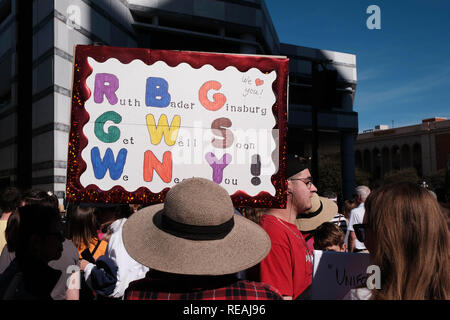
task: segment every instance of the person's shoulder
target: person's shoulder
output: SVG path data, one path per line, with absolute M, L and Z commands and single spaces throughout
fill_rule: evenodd
M 77 260 L 79 258 L 79 254 L 78 250 L 73 242 L 67 239 L 65 239 L 63 243 L 63 253 L 61 253 L 65 256 L 76 257 Z
M 248 292 L 252 293 L 252 296 L 247 297 L 250 299 L 255 299 L 260 298 L 258 299 L 278 300 L 282 300 L 282 296 L 280 292 L 274 287 L 266 283 L 254 281 L 245 280 L 241 280 L 237 282 L 238 286 L 246 288 Z
M 271 239 L 276 238 L 282 237 L 284 236 L 286 232 L 285 228 L 282 228 L 281 226 L 274 216 L 268 215 L 264 215 L 268 217 L 261 219 L 260 226 L 264 229 Z
M 264 214 L 261 218 L 260 221 L 260 225 L 266 232 L 271 231 L 276 231 L 280 229 L 277 222 L 277 218 L 274 216 L 268 214 Z
M 121 228 L 122 230 L 124 224 L 127 220 L 127 218 L 120 218 L 122 219 L 118 219 L 112 223 L 109 227 L 110 230 L 113 235 L 118 232 L 120 231 L 121 233 Z
M 146 277 L 130 282 L 128 286 L 127 291 L 146 291 L 153 287 L 155 280 L 152 279 L 147 277 Z

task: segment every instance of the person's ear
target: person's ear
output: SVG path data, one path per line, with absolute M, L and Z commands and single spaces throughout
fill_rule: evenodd
M 345 243 L 344 243 L 341 248 L 341 252 L 346 252 L 347 247 Z

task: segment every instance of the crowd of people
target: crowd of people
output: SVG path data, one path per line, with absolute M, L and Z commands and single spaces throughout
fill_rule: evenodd
M 201 178 L 186 179 L 170 189 L 163 203 L 149 206 L 73 203 L 64 208 L 53 193 L 37 190 L 22 192 L 11 186 L 0 193 L 0 300 L 96 300 L 111 299 L 142 300 L 179 299 L 202 300 L 278 300 L 309 299 L 313 275 L 314 250 L 370 254 L 371 263 L 381 269 L 381 288 L 354 288 L 346 298 L 351 299 L 450 299 L 450 280 L 449 213 L 426 188 L 410 183 L 395 183 L 371 190 L 366 186 L 357 186 L 353 201 L 347 200 L 339 211 L 336 195 L 331 193 L 319 195 L 306 162 L 300 157 L 288 155 L 286 173 L 287 181 L 286 208 L 235 208 L 227 191 L 215 182 Z

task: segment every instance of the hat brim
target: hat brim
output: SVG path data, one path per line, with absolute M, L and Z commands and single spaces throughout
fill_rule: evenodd
M 323 223 L 332 220 L 334 216 L 338 213 L 338 208 L 335 202 L 323 197 L 318 197 L 322 203 L 322 209 L 321 213 L 315 216 L 308 218 L 296 218 L 296 224 L 300 231 L 305 232 L 309 232 L 314 230 L 318 227 Z
M 152 269 L 170 273 L 190 275 L 219 275 L 235 273 L 252 267 L 266 257 L 270 250 L 271 242 L 266 232 L 257 224 L 239 215 L 234 214 L 234 227 L 223 239 L 215 240 L 191 240 L 178 237 L 165 232 L 154 225 L 153 218 L 156 213 L 164 209 L 164 204 L 159 204 L 141 209 L 132 215 L 123 226 L 123 240 L 125 248 L 129 255 L 138 262 Z

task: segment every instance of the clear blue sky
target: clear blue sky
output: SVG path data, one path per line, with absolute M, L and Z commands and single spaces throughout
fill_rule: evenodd
M 354 107 L 359 116 L 359 133 L 378 124 L 384 124 L 396 127 L 420 123 L 422 119 L 433 117 L 445 117 L 450 119 L 450 0 L 444 0 L 317 0 L 313 1 L 299 0 L 265 0 L 280 42 L 348 53 L 356 55 L 358 77 Z M 381 30 L 369 30 L 366 26 L 366 21 L 370 15 L 365 12 L 369 5 L 378 5 L 381 10 Z

